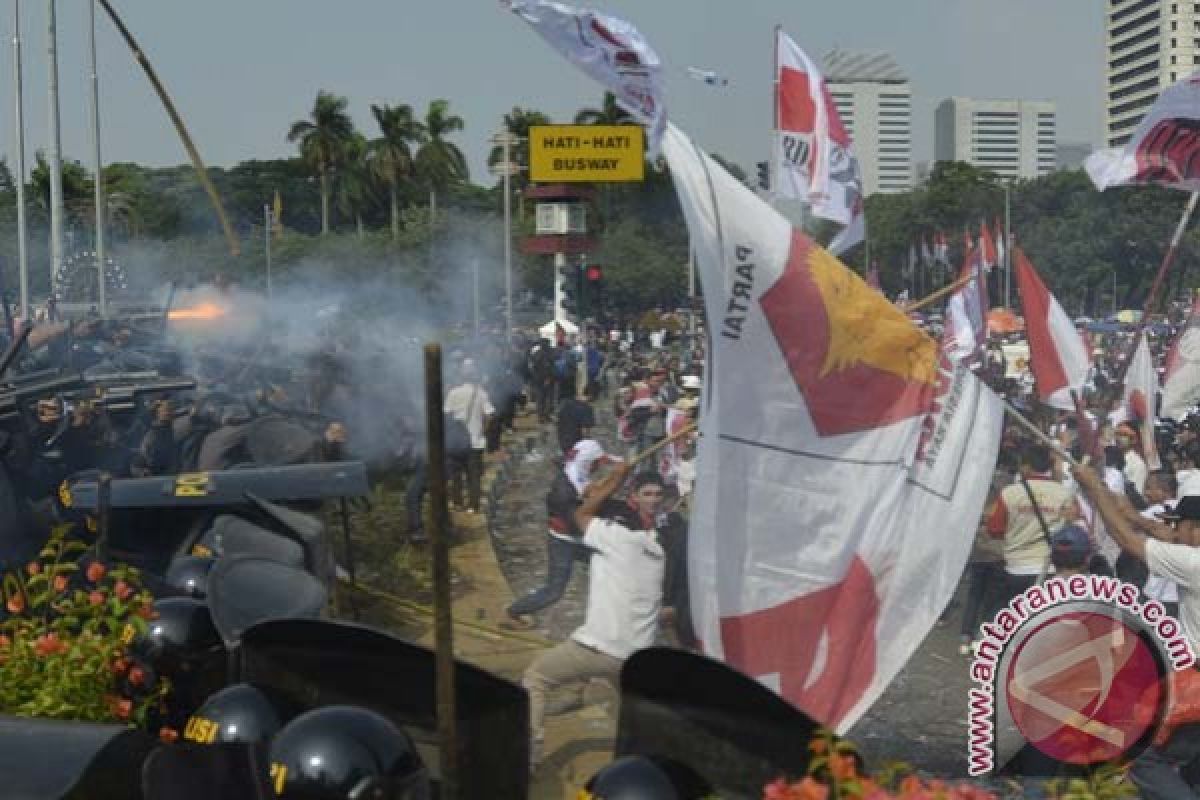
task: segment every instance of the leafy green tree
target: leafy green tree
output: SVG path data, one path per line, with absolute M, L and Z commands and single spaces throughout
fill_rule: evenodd
M 375 196 L 372 169 L 367 157 L 369 152 L 367 140 L 361 135 L 357 134 L 344 145 L 343 152 L 342 165 L 336 189 L 336 204 L 341 214 L 354 220 L 358 237 L 362 238 L 364 234 L 363 213 Z
M 399 184 L 413 173 L 413 162 L 412 145 L 421 144 L 425 135 L 423 125 L 414 117 L 411 105 L 403 104 L 396 107 L 372 105 L 371 110 L 382 135 L 370 144 L 370 163 L 375 175 L 388 186 L 391 233 L 393 241 L 399 240 L 400 218 L 398 196 Z
M 550 118 L 542 112 L 515 107 L 504 115 L 504 127 L 506 132 L 519 138 L 517 142 L 510 150 L 511 161 L 524 168 L 510 177 L 511 186 L 519 190 L 525 189 L 529 182 L 528 174 L 529 160 L 529 140 L 531 127 L 551 124 Z M 503 160 L 503 146 L 497 145 L 490 150 L 487 162 L 489 167 L 493 167 Z
M 422 178 L 429 191 L 430 219 L 432 223 L 436 215 L 437 193 L 451 185 L 466 181 L 469 177 L 466 159 L 458 146 L 446 139 L 449 134 L 463 130 L 465 125 L 461 117 L 450 113 L 448 100 L 438 99 L 430 103 L 423 124 L 426 137 L 416 155 L 416 171 Z
M 292 124 L 287 137 L 289 142 L 298 143 L 302 158 L 317 171 L 320 183 L 321 205 L 321 233 L 327 235 L 329 231 L 329 208 L 331 192 L 331 174 L 340 165 L 345 147 L 354 135 L 354 126 L 346 110 L 348 103 L 347 99 L 322 90 L 318 94 L 309 118 L 296 121 Z
M 600 125 L 615 125 L 632 124 L 635 120 L 629 113 L 618 104 L 615 95 L 610 92 L 605 92 L 600 109 L 586 108 L 579 111 L 575 116 L 575 124 Z

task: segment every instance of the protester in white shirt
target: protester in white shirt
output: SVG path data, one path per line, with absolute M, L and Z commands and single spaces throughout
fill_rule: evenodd
M 1146 463 L 1138 451 L 1139 447 L 1138 435 L 1135 430 L 1130 424 L 1123 422 L 1116 428 L 1116 440 L 1124 458 L 1125 464 L 1123 471 L 1124 477 L 1135 487 L 1140 495 L 1144 492 L 1148 471 Z
M 1165 503 L 1169 500 L 1174 500 L 1178 489 L 1175 477 L 1169 472 L 1156 472 L 1151 474 L 1147 480 L 1144 496 L 1151 505 L 1141 512 L 1142 516 L 1151 519 L 1158 519 L 1169 510 Z M 1178 616 L 1178 587 L 1173 580 L 1158 574 L 1150 573 L 1144 586 L 1144 593 L 1149 600 L 1156 600 L 1163 604 L 1171 616 Z
M 477 368 L 472 359 L 465 359 L 460 367 L 461 383 L 447 393 L 443 411 L 465 424 L 470 437 L 471 451 L 461 459 L 456 459 L 450 463 L 452 480 L 451 495 L 457 507 L 476 513 L 480 510 L 482 492 L 481 485 L 484 451 L 486 447 L 485 427 L 487 420 L 495 411 L 486 391 L 480 384 Z M 469 498 L 464 498 L 464 476 L 466 481 Z
M 1073 470 L 1077 481 L 1088 496 L 1122 550 L 1145 562 L 1151 572 L 1172 580 L 1177 584 L 1179 600 L 1179 621 L 1193 653 L 1200 653 L 1200 482 L 1191 482 L 1180 489 L 1181 498 L 1173 513 L 1175 527 L 1138 515 L 1124 495 L 1108 491 L 1094 471 L 1084 466 Z M 1163 745 L 1150 747 L 1135 759 L 1129 775 L 1146 799 L 1195 797 L 1193 790 L 1180 773 L 1180 767 L 1200 756 L 1200 740 L 1191 724 L 1177 729 Z
M 605 508 L 616 519 L 599 516 L 600 510 L 632 470 L 632 465 L 622 464 L 606 477 L 589 485 L 574 518 L 583 535 L 582 543 L 593 550 L 590 564 L 589 591 L 584 624 L 566 641 L 542 653 L 525 672 L 521 682 L 529 694 L 532 744 L 531 759 L 534 766 L 542 759 L 546 694 L 561 687 L 578 686 L 592 678 L 604 678 L 616 685 L 623 661 L 635 651 L 654 645 L 662 606 L 665 554 L 654 531 L 664 489 L 661 477 L 651 472 L 640 473 L 635 479 L 628 509 Z

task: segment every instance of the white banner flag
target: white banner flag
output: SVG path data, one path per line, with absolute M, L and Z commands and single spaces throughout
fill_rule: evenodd
M 1149 350 L 1146 336 L 1142 334 L 1127 371 L 1124 388 L 1124 405 L 1128 417 L 1138 423 L 1143 456 L 1149 469 L 1157 470 L 1162 467 L 1157 451 L 1155 437 L 1155 416 L 1159 385 L 1158 376 Z
M 1190 191 L 1200 191 L 1200 105 L 1200 71 L 1165 89 L 1142 119 L 1129 142 L 1122 148 L 1103 149 L 1093 153 L 1085 160 L 1085 168 L 1097 188 L 1103 190 L 1112 186 L 1152 184 Z
M 1200 400 L 1200 294 L 1193 301 L 1192 308 L 1184 328 L 1178 335 L 1167 354 L 1161 413 L 1163 417 L 1181 421 Z
M 776 193 L 781 197 L 798 199 L 809 204 L 814 215 L 846 226 L 830 245 L 831 252 L 840 253 L 864 240 L 866 234 L 863 213 L 863 187 L 860 166 L 853 152 L 851 138 L 842 122 L 818 67 L 792 39 L 780 30 L 777 43 L 776 114 L 778 127 L 775 157 Z
M 667 117 L 661 78 L 661 60 L 635 27 L 620 18 L 545 0 L 502 0 L 510 9 L 533 27 L 548 43 L 595 80 L 612 91 L 620 105 L 647 127 L 649 149 L 657 152 Z
M 696 252 L 713 331 L 689 549 L 692 607 L 704 650 L 764 682 L 799 707 L 843 733 L 878 698 L 933 625 L 954 591 L 971 546 L 995 462 L 1001 426 L 1000 401 L 965 369 L 939 357 L 937 346 L 890 303 L 716 164 L 670 124 L 663 145 Z

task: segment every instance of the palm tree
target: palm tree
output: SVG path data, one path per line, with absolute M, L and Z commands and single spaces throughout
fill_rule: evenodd
M 364 232 L 362 213 L 364 208 L 374 197 L 373 175 L 371 165 L 368 160 L 369 145 L 366 139 L 360 134 L 355 133 L 343 146 L 341 151 L 342 159 L 335 193 L 337 208 L 342 214 L 355 220 L 358 237 L 362 239 Z
M 582 109 L 575 116 L 575 124 L 604 125 L 613 125 L 632 124 L 635 120 L 629 113 L 619 106 L 613 93 L 605 91 L 601 109 Z
M 373 173 L 387 184 L 389 194 L 391 227 L 393 241 L 399 238 L 399 210 L 397 198 L 398 185 L 403 178 L 412 174 L 413 164 L 411 145 L 423 143 L 425 137 L 424 126 L 414 117 L 411 105 L 403 104 L 395 107 L 372 105 L 371 110 L 382 134 L 382 138 L 372 141 L 370 147 L 370 162 Z
M 324 236 L 329 230 L 330 175 L 341 160 L 346 143 L 354 136 L 354 125 L 346 111 L 348 103 L 347 99 L 322 90 L 318 94 L 309 118 L 294 122 L 287 136 L 289 142 L 298 142 L 303 159 L 316 169 L 320 183 L 322 223 L 321 230 Z
M 468 170 L 465 158 L 458 146 L 446 140 L 445 135 L 464 129 L 463 118 L 449 113 L 449 102 L 443 98 L 431 102 L 424 120 L 425 139 L 416 155 L 416 169 L 428 185 L 430 196 L 430 222 L 432 226 L 436 209 L 436 198 L 437 190 L 453 183 L 468 180 Z
M 510 152 L 512 161 L 525 168 L 529 167 L 529 129 L 534 126 L 551 124 L 550 118 L 542 112 L 514 107 L 510 113 L 505 114 L 504 119 L 505 130 L 520 139 Z M 501 162 L 503 158 L 503 146 L 497 145 L 492 148 L 487 161 L 489 168 Z M 511 181 L 513 186 L 519 190 L 524 188 L 528 183 L 527 172 L 523 170 L 513 175 Z

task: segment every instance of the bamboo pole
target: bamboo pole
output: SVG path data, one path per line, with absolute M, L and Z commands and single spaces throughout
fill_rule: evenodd
M 208 174 L 202 159 L 189 134 L 183 121 L 153 68 L 129 30 L 118 16 L 108 0 L 98 0 L 118 30 L 151 83 L 181 139 L 196 172 L 197 177 L 209 198 L 223 230 L 231 255 L 237 257 L 240 253 L 240 243 L 226 215 L 218 193 Z
M 925 307 L 941 299 L 967 284 L 971 280 L 972 276 L 967 276 L 939 289 L 917 302 L 910 305 L 898 306 L 901 310 L 907 313 L 912 312 Z

